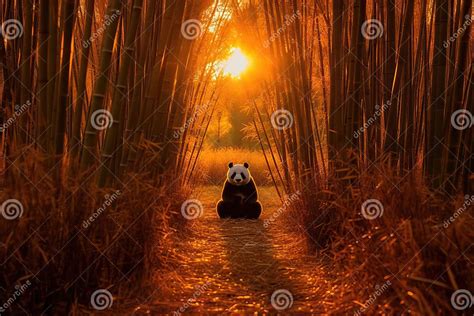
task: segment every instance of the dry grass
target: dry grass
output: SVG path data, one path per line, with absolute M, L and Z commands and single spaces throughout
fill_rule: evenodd
M 11 167 L 4 187 L 0 192 L 0 201 L 15 199 L 21 201 L 24 211 L 21 218 L 9 221 L 0 218 L 0 228 L 2 268 L 0 283 L 8 285 L 1 298 L 3 303 L 15 290 L 15 286 L 29 281 L 32 285 L 14 302 L 16 311 L 22 307 L 32 313 L 41 313 L 47 308 L 50 314 L 63 314 L 69 311 L 79 314 L 90 309 L 90 295 L 97 289 L 108 289 L 114 296 L 114 311 L 122 305 L 131 306 L 130 298 L 139 295 L 138 304 L 145 304 L 144 300 L 157 286 L 149 283 L 153 279 L 150 274 L 183 265 L 182 257 L 175 245 L 175 230 L 183 230 L 185 221 L 179 212 L 181 203 L 187 194 L 177 188 L 157 188 L 144 179 L 145 175 L 127 177 L 128 184 L 119 197 L 85 228 L 83 224 L 116 190 L 103 190 L 82 185 L 85 175 L 63 180 L 64 184 L 59 190 L 54 187 L 37 160 L 29 158 L 28 162 Z M 472 273 L 473 252 L 468 250 L 474 239 L 474 220 L 467 209 L 448 225 L 442 225 L 464 204 L 464 196 L 452 201 L 431 193 L 417 177 L 402 179 L 395 175 L 389 167 L 379 166 L 359 174 L 357 180 L 359 190 L 345 191 L 341 189 L 347 183 L 334 183 L 332 191 L 307 194 L 305 205 L 297 205 L 289 215 L 301 223 L 320 246 L 319 250 L 331 257 L 331 270 L 342 271 L 334 280 L 337 285 L 330 290 L 339 297 L 332 313 L 358 312 L 377 291 L 376 286 L 383 287 L 375 301 L 368 304 L 366 313 L 400 314 L 410 312 L 416 315 L 455 314 L 450 302 L 451 294 L 457 289 L 472 289 L 474 285 Z M 360 205 L 368 199 L 379 199 L 383 205 L 384 215 L 372 221 L 361 217 Z M 217 189 L 204 207 L 213 208 L 215 200 L 219 198 Z M 212 154 L 208 153 L 203 158 L 210 164 Z M 245 156 L 242 151 L 232 150 L 236 155 Z M 254 161 L 263 162 L 255 152 Z
M 181 222 L 176 220 L 183 217 L 169 211 L 179 209 L 175 201 L 182 201 L 181 190 L 177 188 L 158 188 L 150 184 L 144 176 L 129 175 L 127 185 L 121 188 L 118 196 L 116 189 L 100 189 L 83 185 L 86 175 L 64 180 L 65 184 L 58 189 L 52 185 L 53 181 L 39 168 L 40 164 L 30 156 L 28 163 L 20 164 L 10 168 L 8 178 L 16 181 L 7 181 L 6 186 L 0 190 L 0 200 L 17 199 L 23 206 L 23 216 L 9 221 L 0 216 L 0 256 L 2 263 L 0 282 L 3 286 L 1 301 L 5 302 L 15 291 L 15 285 L 31 283 L 27 290 L 14 301 L 12 308 L 18 312 L 22 308 L 31 313 L 40 313 L 47 309 L 49 314 L 65 314 L 69 311 L 91 310 L 90 301 L 91 294 L 98 289 L 108 289 L 114 297 L 113 306 L 118 306 L 139 294 L 141 300 L 145 299 L 151 269 L 165 265 L 174 256 L 169 250 L 168 241 L 170 234 Z M 92 214 L 99 215 L 90 221 Z
M 263 155 L 260 151 L 256 151 L 248 149 L 228 147 L 227 148 L 217 149 L 207 149 L 202 152 L 197 165 L 195 175 L 196 183 L 203 184 L 221 185 L 225 180 L 229 162 L 240 163 L 248 162 L 250 165 L 250 171 L 257 185 L 267 185 L 271 184 L 268 168 Z
M 342 289 L 344 284 L 352 284 L 356 289 L 349 294 L 354 307 L 353 312 L 357 312 L 377 292 L 375 287 L 390 283 L 373 303 L 368 304 L 366 313 L 382 312 L 388 314 L 410 313 L 423 315 L 456 314 L 450 302 L 452 293 L 458 289 L 474 289 L 474 278 L 472 273 L 474 258 L 474 252 L 468 250 L 474 239 L 474 220 L 467 209 L 456 219 L 448 225 L 444 224 L 463 204 L 465 197 L 461 196 L 453 200 L 431 193 L 418 177 L 409 177 L 402 179 L 394 174 L 390 168 L 380 165 L 359 175 L 358 180 L 361 190 L 345 191 L 335 187 L 332 192 L 322 192 L 305 197 L 310 201 L 304 208 L 298 207 L 291 216 L 299 219 L 323 251 L 334 259 L 335 269 L 346 271 L 346 275 L 340 279 Z M 361 214 L 361 206 L 367 199 L 377 199 L 383 204 L 383 215 L 373 220 L 365 219 Z

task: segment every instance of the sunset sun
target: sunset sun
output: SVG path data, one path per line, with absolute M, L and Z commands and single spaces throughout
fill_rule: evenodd
M 239 78 L 242 73 L 246 71 L 250 64 L 248 57 L 244 54 L 240 48 L 232 48 L 230 56 L 225 60 L 220 62 L 217 66 L 217 73 L 225 76 L 229 76 L 233 78 Z

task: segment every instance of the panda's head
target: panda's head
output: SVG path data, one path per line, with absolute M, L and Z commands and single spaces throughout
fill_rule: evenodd
M 227 180 L 232 184 L 238 186 L 245 185 L 249 183 L 251 179 L 251 177 L 249 169 L 249 164 L 245 162 L 244 164 L 233 164 L 231 161 L 228 166 L 229 168 L 227 174 Z

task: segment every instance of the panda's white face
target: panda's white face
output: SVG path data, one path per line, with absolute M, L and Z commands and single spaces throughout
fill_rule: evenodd
M 229 168 L 227 174 L 227 180 L 232 184 L 238 186 L 245 185 L 249 183 L 251 178 L 249 169 L 247 168 L 249 167 L 248 163 L 240 164 L 235 164 L 231 163 L 229 163 Z

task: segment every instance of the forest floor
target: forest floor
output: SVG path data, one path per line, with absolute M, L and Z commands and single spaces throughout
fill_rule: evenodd
M 264 221 L 282 206 L 272 186 L 259 189 L 259 199 L 264 209 L 260 220 L 220 220 L 216 214 L 215 205 L 220 197 L 220 187 L 206 186 L 195 191 L 192 197 L 200 200 L 204 207 L 203 216 L 193 220 L 186 231 L 178 233 L 174 242 L 176 254 L 180 259 L 180 263 L 167 273 L 157 273 L 156 282 L 161 292 L 149 312 L 164 312 L 176 315 L 200 313 L 225 314 L 247 314 L 256 312 L 274 314 L 279 311 L 273 306 L 288 307 L 280 313 L 311 314 L 331 313 L 341 309 L 341 303 L 348 300 L 344 293 L 349 289 L 343 289 L 335 280 L 337 275 L 328 264 L 329 260 L 310 254 L 307 248 L 307 240 L 300 233 L 291 231 L 285 221 L 279 218 L 265 227 Z M 272 306 L 271 297 L 276 290 L 285 290 L 292 294 L 280 294 Z

